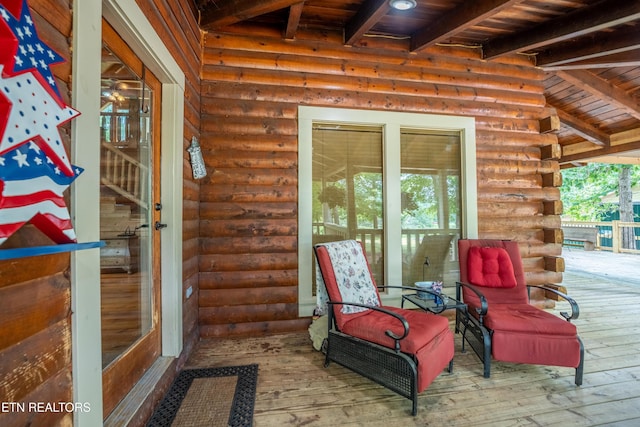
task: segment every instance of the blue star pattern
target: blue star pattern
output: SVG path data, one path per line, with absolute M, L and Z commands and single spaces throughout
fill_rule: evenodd
M 16 73 L 21 71 L 32 70 L 42 75 L 42 76 L 55 95 L 60 99 L 60 94 L 49 65 L 65 61 L 61 56 L 47 45 L 39 38 L 26 0 L 23 1 L 20 18 L 16 19 L 4 6 L 0 5 L 0 16 L 7 24 L 15 36 L 18 42 L 18 47 L 14 59 L 14 65 L 13 70 L 8 70 Z

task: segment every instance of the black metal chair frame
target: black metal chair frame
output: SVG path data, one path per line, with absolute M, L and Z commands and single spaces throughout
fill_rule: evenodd
M 461 290 L 463 286 L 472 291 L 479 297 L 481 304 L 480 308 L 476 308 L 477 317 L 469 314 L 468 310 L 462 310 L 458 309 L 456 312 L 456 331 L 462 331 L 462 352 L 465 352 L 465 341 L 469 344 L 484 365 L 484 378 L 490 378 L 491 355 L 492 335 L 493 331 L 484 326 L 484 316 L 488 313 L 489 307 L 488 302 L 482 292 L 472 285 L 467 283 L 456 282 L 456 299 L 461 301 Z M 531 288 L 538 288 L 542 289 L 546 292 L 550 292 L 567 301 L 570 305 L 571 309 L 571 313 L 561 312 L 560 315 L 567 321 L 576 320 L 579 315 L 579 307 L 576 301 L 567 295 L 553 288 L 541 285 L 527 285 L 527 290 L 529 293 Z M 584 363 L 584 347 L 581 339 L 577 337 L 580 347 L 580 361 L 578 366 L 575 371 L 575 383 L 578 387 L 582 384 Z M 470 331 L 471 337 L 466 333 Z
M 418 362 L 414 355 L 406 353 L 400 351 L 400 343 L 409 333 L 410 326 L 405 318 L 398 313 L 388 310 L 383 307 L 372 306 L 356 303 L 328 301 L 328 334 L 324 367 L 329 367 L 331 360 L 383 386 L 412 401 L 412 416 L 417 415 L 417 402 Z M 403 335 L 397 335 L 389 330 L 385 331 L 386 335 L 394 339 L 395 343 L 393 349 L 340 332 L 335 323 L 333 310 L 343 305 L 348 305 L 366 308 L 378 311 L 397 319 L 403 326 Z M 393 288 L 415 291 L 415 288 L 398 286 L 379 286 L 378 290 Z M 453 370 L 453 358 L 449 363 L 448 370 L 450 374 Z

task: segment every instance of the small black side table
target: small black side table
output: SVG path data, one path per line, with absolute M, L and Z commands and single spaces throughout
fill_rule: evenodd
M 404 302 L 408 301 L 420 308 L 428 312 L 435 314 L 440 314 L 449 309 L 456 309 L 455 329 L 455 333 L 459 333 L 462 332 L 463 340 L 465 335 L 467 322 L 465 319 L 468 319 L 468 306 L 464 303 L 449 296 L 446 304 L 436 304 L 436 301 L 432 298 L 426 299 L 419 297 L 415 292 L 410 294 L 405 294 L 402 296 L 401 307 L 404 308 Z M 464 324 L 463 331 L 460 331 L 459 326 L 462 322 L 463 326 Z
M 453 309 L 466 311 L 467 305 L 462 302 L 448 296 L 448 300 L 445 305 L 444 303 L 436 304 L 435 300 L 431 298 L 429 299 L 424 299 L 415 294 L 406 294 L 402 296 L 401 308 L 402 306 L 404 309 L 404 302 L 408 301 L 420 308 L 424 310 L 435 314 L 439 314 L 449 309 Z

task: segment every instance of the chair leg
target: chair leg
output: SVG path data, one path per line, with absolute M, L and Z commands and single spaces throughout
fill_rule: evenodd
M 490 378 L 491 353 L 491 338 L 490 334 L 486 328 L 482 327 L 483 332 L 484 350 L 484 361 L 483 359 L 484 367 L 484 378 Z
M 576 386 L 578 386 L 582 385 L 583 376 L 584 360 L 584 347 L 582 342 L 578 336 L 578 340 L 580 345 L 580 361 L 578 367 L 576 368 L 575 375 L 575 382 Z
M 451 374 L 453 371 L 453 357 L 449 363 L 448 368 L 448 372 Z
M 465 344 L 467 328 L 465 327 L 462 333 L 462 344 L 461 351 L 462 353 L 466 353 Z
M 327 368 L 328 368 L 331 363 L 331 359 L 329 359 L 329 349 L 327 346 L 327 353 L 324 357 L 324 367 Z

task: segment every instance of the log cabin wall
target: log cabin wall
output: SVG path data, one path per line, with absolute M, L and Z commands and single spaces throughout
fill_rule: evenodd
M 60 254 L 0 261 L 0 402 L 73 402 L 71 350 L 71 305 L 70 254 Z M 184 145 L 183 206 L 183 255 L 181 260 L 174 260 L 183 264 L 183 285 L 185 289 L 192 285 L 196 297 L 198 293 L 198 273 L 199 183 L 193 180 L 186 150 L 192 136 L 200 137 L 200 79 L 201 35 L 191 3 L 155 0 L 138 2 L 140 7 L 161 37 L 185 74 L 184 141 L 178 142 Z M 60 54 L 66 61 L 51 67 L 66 103 L 72 106 L 70 89 L 72 52 L 72 1 L 29 0 L 29 4 L 39 37 Z M 39 426 L 73 425 L 73 413 L 61 412 L 34 412 L 15 410 L 0 411 L 0 426 L 34 425 Z M 183 352 L 175 365 L 176 370 L 183 364 L 199 338 L 197 297 L 183 300 Z M 2 248 L 47 245 L 52 243 L 32 226 L 27 225 L 9 238 Z M 142 426 L 165 390 L 154 390 L 156 402 L 149 402 L 138 415 L 137 423 Z M 68 124 L 60 128 L 68 153 L 71 143 Z M 170 374 L 163 384 L 167 389 L 174 377 Z M 66 203 L 70 206 L 67 192 Z
M 483 238 L 519 240 L 529 283 L 561 282 L 561 243 L 551 230 L 560 229 L 559 181 L 548 182 L 543 177 L 558 177 L 558 162 L 546 154 L 558 144 L 555 134 L 541 134 L 539 121 L 547 116 L 541 71 L 533 67 L 526 56 L 515 56 L 492 62 L 482 61 L 477 50 L 454 47 L 436 47 L 417 55 L 408 53 L 407 41 L 371 37 L 352 47 L 343 47 L 341 34 L 313 34 L 299 31 L 295 40 L 283 40 L 281 34 L 257 27 L 253 31 L 205 33 L 202 80 L 202 143 L 206 161 L 212 172 L 202 183 L 200 213 L 200 328 L 202 337 L 252 335 L 304 327 L 297 314 L 297 143 L 297 106 L 302 105 L 471 116 L 476 118 L 479 235 Z

